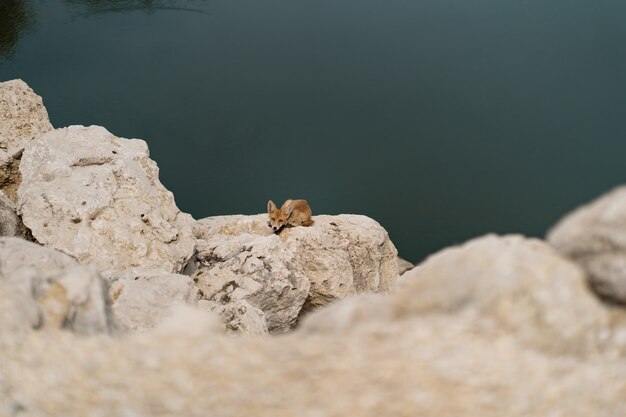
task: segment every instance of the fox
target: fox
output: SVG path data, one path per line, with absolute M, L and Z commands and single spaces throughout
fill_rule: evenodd
M 269 219 L 268 225 L 273 229 L 274 233 L 279 233 L 284 227 L 303 226 L 307 227 L 313 224 L 311 217 L 312 215 L 312 211 L 307 201 L 302 199 L 294 200 L 288 199 L 283 204 L 279 210 L 271 199 L 267 204 Z

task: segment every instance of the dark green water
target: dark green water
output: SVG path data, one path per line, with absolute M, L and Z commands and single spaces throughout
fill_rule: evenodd
M 43 97 L 54 126 L 99 124 L 120 136 L 144 138 L 161 169 L 161 181 L 175 194 L 179 207 L 198 218 L 211 215 L 262 212 L 268 199 L 307 198 L 316 213 L 362 213 L 384 224 L 403 256 L 415 262 L 438 248 L 487 232 L 520 232 L 539 236 L 567 210 L 626 180 L 626 3 L 622 0 L 343 0 L 84 1 L 71 0 L 0 1 L 0 80 L 22 78 Z

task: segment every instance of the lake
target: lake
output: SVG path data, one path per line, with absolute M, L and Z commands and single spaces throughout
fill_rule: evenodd
M 489 232 L 541 235 L 567 211 L 626 180 L 626 2 L 619 0 L 199 0 L 162 1 L 98 0 L 0 0 L 0 81 L 21 77 L 43 98 L 54 126 L 99 124 L 119 136 L 145 139 L 161 170 L 161 182 L 174 193 L 179 207 L 198 218 L 214 215 L 264 212 L 268 199 L 307 198 L 316 213 L 356 213 L 371 216 L 386 228 L 403 257 L 415 262 L 440 248 Z

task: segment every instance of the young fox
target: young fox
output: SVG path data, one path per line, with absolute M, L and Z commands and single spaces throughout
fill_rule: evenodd
M 285 201 L 280 209 L 277 208 L 273 201 L 269 200 L 267 207 L 270 221 L 268 223 L 275 233 L 280 232 L 284 226 L 309 226 L 313 224 L 311 218 L 312 212 L 307 200 L 290 200 Z

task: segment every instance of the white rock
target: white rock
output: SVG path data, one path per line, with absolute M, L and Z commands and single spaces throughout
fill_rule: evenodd
M 560 221 L 548 234 L 548 242 L 564 255 L 578 263 L 586 272 L 592 288 L 600 295 L 605 298 L 619 303 L 626 304 L 626 187 L 620 187 L 592 202 L 579 208 Z
M 81 265 L 66 255 L 17 238 L 0 238 L 0 332 L 17 332 L 26 329 L 43 327 L 68 329 L 83 334 L 109 332 L 109 319 L 107 311 L 106 284 L 92 265 Z
M 432 313 L 458 314 L 466 309 L 478 315 L 497 328 L 505 329 L 527 344 L 550 352 L 580 354 L 594 352 L 608 336 L 609 318 L 607 311 L 587 289 L 584 274 L 576 265 L 560 257 L 555 251 L 542 241 L 515 236 L 486 236 L 469 242 L 459 247 L 450 248 L 433 255 L 422 264 L 401 276 L 394 291 L 394 308 L 398 316 Z
M 265 236 L 243 234 L 238 236 L 227 236 L 219 235 L 209 240 L 198 240 L 197 269 L 192 276 L 198 287 L 202 298 L 222 306 L 244 300 L 264 313 L 269 331 L 284 332 L 293 327 L 300 311 L 308 295 L 310 284 L 303 272 L 294 261 L 294 253 L 285 250 L 279 236 Z
M 174 339 L 193 340 L 202 341 L 210 340 L 214 337 L 223 334 L 223 329 L 217 317 L 214 313 L 204 311 L 200 308 L 195 307 L 187 304 L 181 304 L 173 308 L 172 314 L 171 314 L 153 330 L 149 337 L 161 338 L 175 342 Z M 177 351 L 178 354 L 186 352 Z
M 207 240 L 218 234 L 226 236 L 236 236 L 244 234 L 264 236 L 272 236 L 273 234 L 267 222 L 267 215 L 257 215 L 253 216 L 243 215 L 227 215 L 223 216 L 214 216 L 198 220 L 194 223 L 193 230 L 194 236 L 198 239 Z
M 382 323 L 391 323 L 396 319 L 392 303 L 393 299 L 386 294 L 359 294 L 321 308 L 303 318 L 299 325 L 297 331 L 307 334 L 333 334 L 339 337 L 345 334 L 361 330 L 369 327 L 380 328 Z
M 193 253 L 195 244 L 191 229 L 193 219 L 176 208 L 173 196 L 158 180 L 158 167 L 149 157 L 147 144 L 142 140 L 117 138 L 102 127 L 71 126 L 53 131 L 29 143 L 24 153 L 20 167 L 23 179 L 18 193 L 19 197 L 18 209 L 24 223 L 39 242 L 72 255 L 81 262 L 93 262 L 102 270 L 134 268 L 161 269 L 167 272 L 180 272 Z
M 110 271 L 105 274 L 109 282 L 109 295 L 112 302 L 112 308 L 114 323 L 121 329 L 127 331 L 144 331 L 156 326 L 170 316 L 175 309 L 181 304 L 196 305 L 197 301 L 197 290 L 191 278 L 184 275 L 163 273 L 159 270 L 130 269 L 119 271 Z
M 415 265 L 408 261 L 398 256 L 397 261 L 398 272 L 400 276 L 401 275 L 415 267 Z
M 596 354 L 573 355 L 580 347 L 549 343 L 548 350 L 526 338 L 526 331 L 553 313 L 537 295 L 555 301 L 555 307 L 568 310 L 558 315 L 571 321 L 555 336 L 558 341 L 579 321 L 589 323 L 583 314 L 598 315 L 592 296 L 580 291 L 580 272 L 536 240 L 488 237 L 445 251 L 427 261 L 420 276 L 405 276 L 402 284 L 388 294 L 365 294 L 345 299 L 307 315 L 297 331 L 276 337 L 229 337 L 221 334 L 216 321 L 192 308 L 183 308 L 155 329 L 125 338 L 92 337 L 83 339 L 69 333 L 34 333 L 20 349 L 0 349 L 0 415 L 24 414 L 32 417 L 77 415 L 102 416 L 116 415 L 205 417 L 208 410 L 218 410 L 221 417 L 353 416 L 364 417 L 395 416 L 542 417 L 546 416 L 605 417 L 621 416 L 626 408 L 626 355 L 617 356 L 603 343 L 588 349 Z M 439 296 L 453 284 L 463 288 L 451 294 L 451 300 Z M 500 321 L 497 314 L 505 312 L 516 320 L 515 326 Z M 552 337 L 541 324 L 537 331 L 548 339 Z M 586 328 L 592 341 L 596 332 L 594 325 Z M 565 337 L 576 346 L 578 337 Z M 496 256 L 498 250 L 504 251 L 502 260 Z M 498 319 L 489 327 L 492 314 Z M 0 332 L 0 342 L 8 335 Z M 531 309 L 537 316 L 527 314 Z
M 200 300 L 197 305 L 204 310 L 210 311 L 218 314 L 224 326 L 224 330 L 228 333 L 245 334 L 252 334 L 263 335 L 268 334 L 268 328 L 264 313 L 259 309 L 254 307 L 244 300 L 234 300 L 226 304 L 205 300 Z
M 191 271 L 202 293 L 202 297 L 223 305 L 235 300 L 245 300 L 264 312 L 270 332 L 281 332 L 292 328 L 302 313 L 354 294 L 365 292 L 383 292 L 388 290 L 393 279 L 398 276 L 396 259 L 397 253 L 386 232 L 377 222 L 364 216 L 349 215 L 329 216 L 315 216 L 313 226 L 284 229 L 278 236 L 267 226 L 267 215 L 251 216 L 223 216 L 199 220 L 194 227 L 194 234 L 199 239 L 195 273 Z
M 30 233 L 23 224 L 20 218 L 17 214 L 15 204 L 9 199 L 5 195 L 1 190 L 0 193 L 0 236 L 5 237 L 22 237 L 30 240 Z
M 21 180 L 18 168 L 25 144 L 37 138 L 52 129 L 47 113 L 40 96 L 36 95 L 21 79 L 4 82 L 0 82 L 0 190 L 4 191 L 11 200 L 15 201 L 17 189 Z
M 283 230 L 280 236 L 286 247 L 293 252 L 298 263 L 311 283 L 311 288 L 304 309 L 308 311 L 354 294 L 368 292 L 384 292 L 389 289 L 393 280 L 398 277 L 397 252 L 386 231 L 373 219 L 359 215 L 341 215 L 335 216 L 321 215 L 314 217 L 315 224 L 310 227 L 297 227 Z

